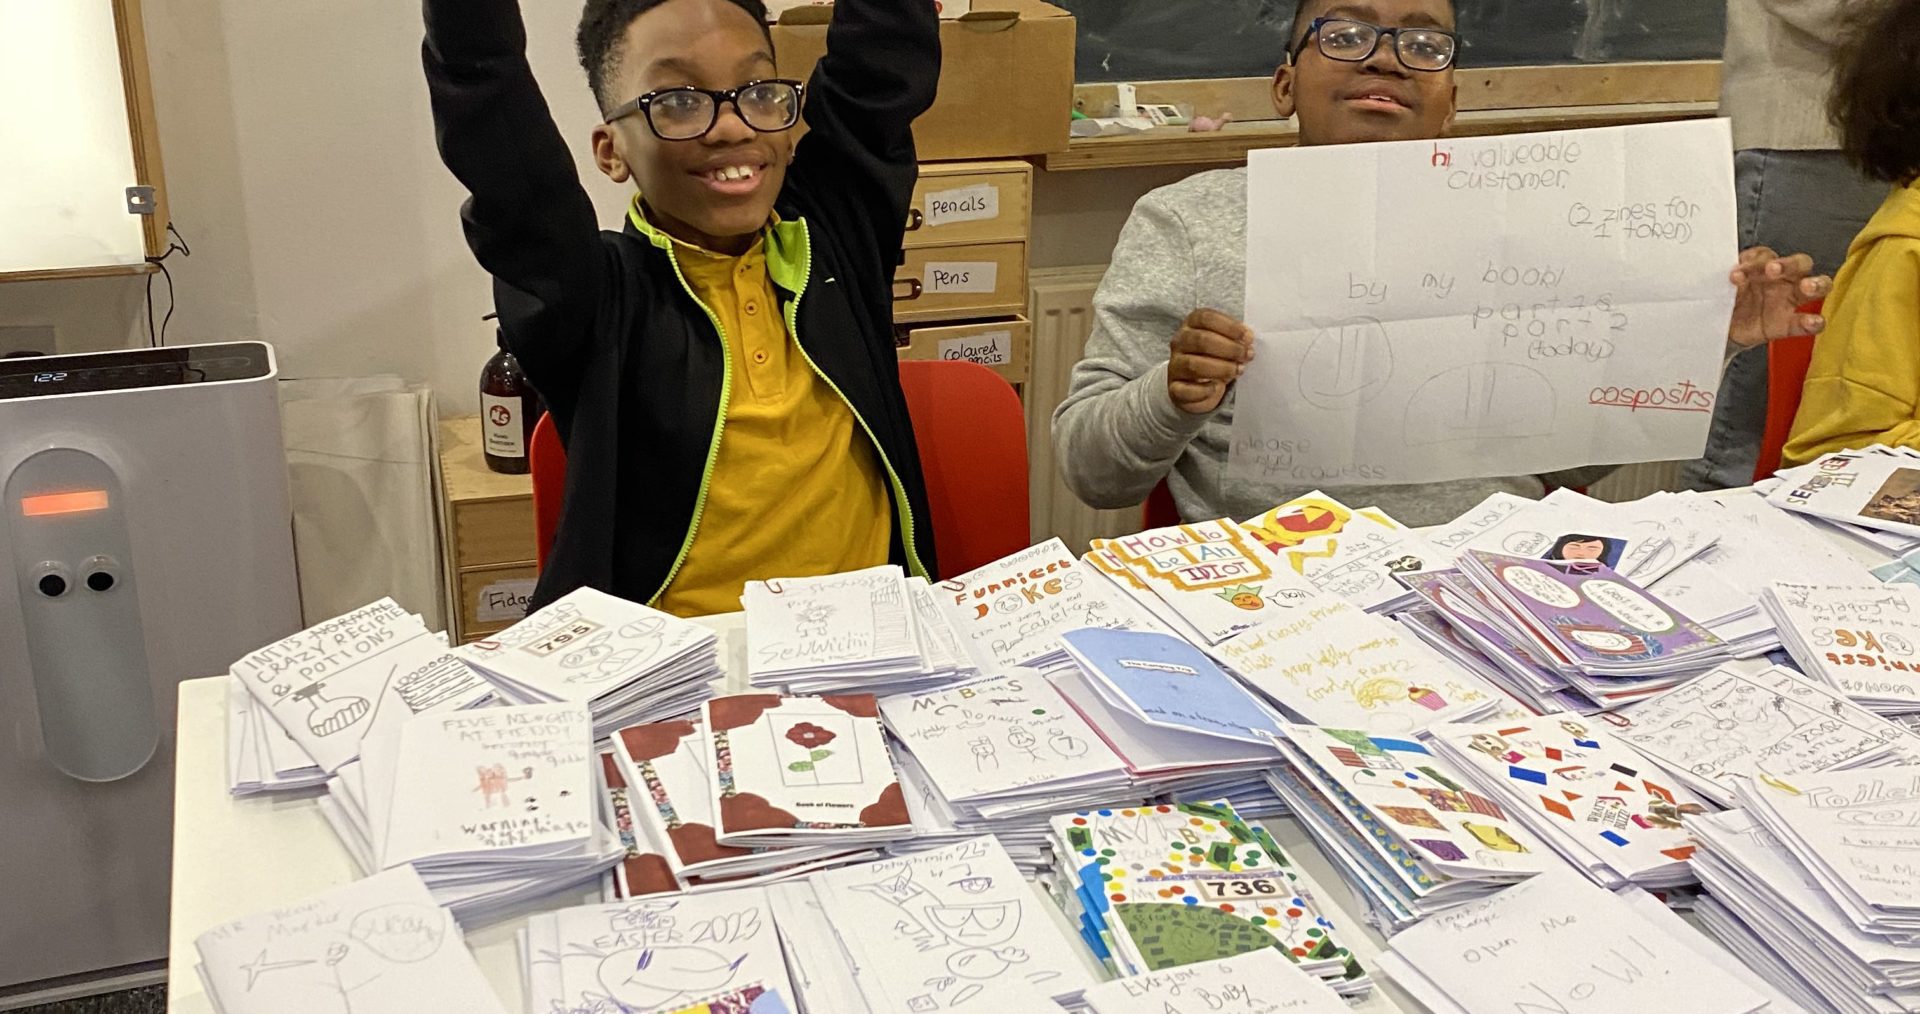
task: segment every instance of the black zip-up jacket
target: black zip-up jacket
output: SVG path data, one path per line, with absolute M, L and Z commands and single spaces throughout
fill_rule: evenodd
M 646 604 L 658 599 L 691 544 L 711 470 L 730 371 L 724 341 L 680 277 L 669 246 L 628 224 L 622 232 L 603 232 L 525 57 L 525 32 L 516 0 L 425 0 L 424 60 L 442 159 L 471 194 L 461 210 L 466 235 L 478 261 L 492 275 L 503 338 L 545 400 L 569 452 L 562 523 L 532 602 L 535 609 L 582 585 Z M 811 253 L 803 293 L 777 286 L 801 349 L 844 399 L 875 443 L 895 509 L 891 560 L 931 579 L 937 575 L 926 493 L 902 388 L 892 330 L 892 286 L 918 171 L 910 124 L 934 101 L 940 61 L 937 15 L 932 0 L 838 0 L 827 51 L 809 83 L 803 112 L 808 126 L 775 207 L 782 218 L 804 221 Z

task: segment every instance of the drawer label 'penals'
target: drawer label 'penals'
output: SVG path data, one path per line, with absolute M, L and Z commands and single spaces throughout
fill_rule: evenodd
M 926 222 L 929 228 L 964 222 L 993 220 L 999 217 L 999 188 L 991 184 L 980 184 L 972 186 L 926 194 Z

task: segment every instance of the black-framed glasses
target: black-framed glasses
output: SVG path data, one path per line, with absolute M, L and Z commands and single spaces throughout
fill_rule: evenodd
M 1329 59 L 1353 63 L 1363 62 L 1375 54 L 1383 38 L 1392 37 L 1396 56 L 1404 67 L 1417 72 L 1440 72 L 1453 65 L 1458 52 L 1458 35 L 1441 29 L 1409 27 L 1387 28 L 1345 18 L 1321 17 L 1312 21 L 1307 32 L 1291 56 L 1296 64 L 1309 42 L 1317 42 L 1320 52 Z
M 764 133 L 775 133 L 795 127 L 800 117 L 804 87 L 798 80 L 766 79 L 751 82 L 735 89 L 722 91 L 690 87 L 675 87 L 649 92 L 617 108 L 605 120 L 609 124 L 637 112 L 644 114 L 651 130 L 662 140 L 675 141 L 694 140 L 705 136 L 717 122 L 722 104 L 731 103 L 742 121 L 753 130 Z

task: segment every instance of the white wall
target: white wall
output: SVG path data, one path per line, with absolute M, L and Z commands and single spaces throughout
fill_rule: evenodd
M 410 0 L 337 0 L 322 5 L 251 0 L 147 0 L 145 16 L 172 217 L 195 253 L 169 260 L 180 301 L 167 337 L 174 343 L 260 338 L 276 344 L 289 377 L 394 373 L 433 384 L 445 412 L 471 412 L 478 372 L 492 350 L 492 330 L 478 319 L 491 309 L 490 284 L 467 250 L 457 219 L 462 190 L 437 159 L 420 56 L 420 5 Z M 1039 174 L 1033 257 L 1034 266 L 1103 263 L 1133 202 L 1146 190 L 1184 176 L 1182 169 Z M 0 325 L 55 325 L 63 352 L 146 342 L 141 279 L 106 280 L 0 284 Z M 525 0 L 532 62 L 606 224 L 617 223 L 627 197 L 587 162 L 586 135 L 597 117 L 571 47 L 579 0 Z M 155 282 L 156 300 L 164 311 L 164 283 Z

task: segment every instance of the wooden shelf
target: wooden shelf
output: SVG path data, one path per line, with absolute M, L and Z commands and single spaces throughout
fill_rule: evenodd
M 158 266 L 151 262 L 144 261 L 134 264 L 106 265 L 15 272 L 0 272 L 0 282 L 25 282 L 70 279 L 85 279 L 119 277 L 135 277 L 153 274 L 159 271 Z
M 1232 122 L 1219 132 L 1195 133 L 1183 127 L 1165 127 L 1127 135 L 1072 139 L 1068 150 L 1042 156 L 1041 165 L 1050 172 L 1151 166 L 1231 166 L 1245 163 L 1249 151 L 1297 145 L 1298 133 L 1291 121 Z M 1460 112 L 1450 136 L 1482 136 L 1709 118 L 1718 114 L 1717 102 L 1706 101 L 1585 106 L 1564 106 Z

